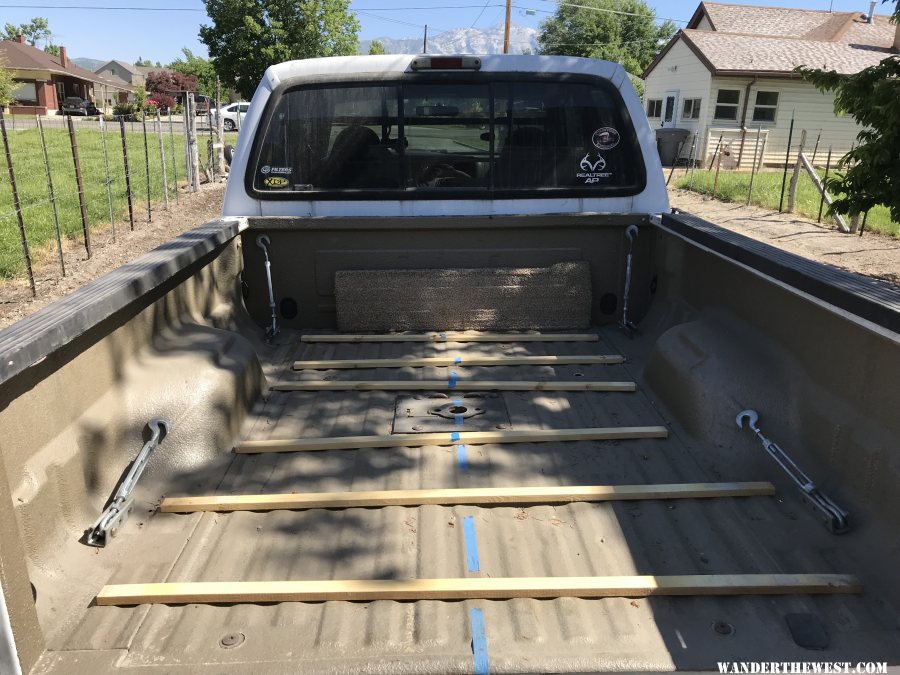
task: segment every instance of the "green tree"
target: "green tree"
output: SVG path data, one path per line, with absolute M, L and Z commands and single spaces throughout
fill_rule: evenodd
M 676 30 L 674 24 L 667 20 L 658 25 L 653 11 L 644 0 L 581 0 L 576 4 L 559 4 L 554 15 L 542 23 L 538 39 L 541 55 L 564 55 L 597 58 L 620 62 L 629 73 L 640 74 L 650 63 L 659 50 L 661 44 L 672 36 Z
M 6 69 L 4 60 L 0 59 L 0 106 L 7 105 L 11 99 L 11 93 L 15 85 L 10 71 Z
M 232 86 L 245 97 L 251 96 L 268 66 L 293 59 L 356 54 L 358 49 L 359 20 L 349 10 L 349 0 L 204 0 L 208 16 L 212 19 L 212 25 L 201 25 L 199 38 L 206 45 L 216 70 L 225 84 Z
M 60 46 L 52 43 L 48 43 L 44 49 L 45 52 L 58 57 L 60 56 Z
M 216 87 L 216 73 L 212 63 L 207 59 L 194 55 L 191 50 L 185 47 L 182 51 L 183 57 L 172 61 L 167 67 L 171 70 L 196 78 L 199 92 L 214 99 Z
M 6 23 L 4 29 L 4 39 L 9 40 L 14 40 L 17 35 L 23 35 L 28 43 L 34 47 L 39 40 L 49 41 L 52 35 L 47 18 L 35 17 L 28 23 L 20 24 L 18 27 L 10 23 Z
M 387 53 L 382 42 L 378 40 L 373 40 L 370 46 L 368 53 L 370 55 L 382 55 Z
M 863 128 L 857 135 L 857 145 L 838 161 L 839 170 L 826 181 L 826 187 L 833 195 L 839 195 L 834 201 L 831 211 L 842 214 L 864 213 L 877 204 L 888 206 L 893 222 L 900 222 L 900 56 L 892 54 L 878 64 L 851 75 L 804 67 L 796 68 L 803 78 L 824 92 L 835 92 L 835 113 L 840 114 L 851 114 Z M 893 13 L 893 22 L 900 23 L 900 6 L 896 6 Z

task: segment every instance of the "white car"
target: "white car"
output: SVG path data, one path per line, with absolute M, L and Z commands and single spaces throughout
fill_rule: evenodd
M 236 102 L 220 108 L 211 112 L 214 124 L 218 124 L 218 115 L 221 114 L 223 119 L 223 126 L 226 131 L 232 131 L 240 129 L 248 111 L 250 106 L 250 102 Z

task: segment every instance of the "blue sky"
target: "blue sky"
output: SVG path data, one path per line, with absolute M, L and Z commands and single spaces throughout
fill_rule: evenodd
M 200 25 L 208 21 L 201 0 L 0 0 L 0 23 L 22 23 L 37 15 L 48 18 L 56 43 L 65 45 L 70 56 L 103 59 L 116 58 L 132 62 L 139 57 L 165 63 L 180 56 L 182 46 L 204 56 L 207 52 L 196 36 Z M 504 20 L 504 0 L 352 0 L 351 9 L 357 11 L 362 27 L 360 37 L 364 40 L 383 36 L 398 38 L 422 36 L 423 25 L 428 24 L 430 34 L 446 29 L 474 26 L 485 29 Z M 743 4 L 773 5 L 827 10 L 832 3 L 835 11 L 868 11 L 868 0 L 743 0 Z M 512 22 L 536 28 L 554 9 L 557 0 L 514 0 Z M 658 16 L 681 20 L 682 27 L 699 4 L 699 0 L 649 0 Z M 101 9 L 84 9 L 85 6 L 110 7 L 145 7 L 178 11 L 152 11 Z M 887 7 L 880 4 L 879 13 L 888 13 Z M 29 8 L 9 7 L 13 4 L 28 5 Z M 534 14 L 526 14 L 527 9 L 534 10 Z

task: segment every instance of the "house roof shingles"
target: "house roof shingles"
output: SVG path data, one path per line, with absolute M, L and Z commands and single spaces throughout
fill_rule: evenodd
M 645 79 L 677 40 L 683 40 L 697 55 L 713 74 L 789 74 L 800 65 L 835 71 L 842 74 L 851 74 L 878 63 L 895 52 L 893 46 L 896 28 L 887 16 L 876 15 L 870 24 L 860 12 L 842 12 L 702 2 L 686 28 L 675 35 L 668 45 L 660 52 L 644 73 Z M 697 29 L 704 15 L 708 18 L 713 30 Z
M 116 64 L 123 69 L 133 74 L 137 75 L 141 74 L 139 70 L 133 65 L 123 61 L 115 59 L 105 62 L 101 67 L 94 71 L 96 73 L 102 72 L 105 68 L 111 64 Z
M 796 67 L 801 65 L 835 71 L 842 74 L 851 74 L 878 63 L 893 53 L 892 49 L 826 41 L 800 40 L 794 38 L 726 33 L 689 29 L 684 29 L 683 36 L 692 46 L 699 50 L 712 67 L 714 72 L 732 71 L 763 73 L 789 73 Z
M 64 67 L 59 57 L 50 54 L 28 44 L 4 39 L 0 44 L 0 58 L 7 69 L 48 71 L 54 74 L 65 75 L 119 89 L 133 89 L 126 83 L 118 84 L 110 78 L 100 76 L 86 69 L 79 67 L 69 59 Z

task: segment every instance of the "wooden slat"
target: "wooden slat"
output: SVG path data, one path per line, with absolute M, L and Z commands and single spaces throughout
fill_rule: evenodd
M 580 597 L 585 598 L 674 596 L 822 594 L 853 594 L 862 592 L 862 586 L 854 576 L 838 574 L 733 574 L 721 575 L 476 578 L 377 580 L 338 580 L 162 583 L 107 585 L 96 595 L 96 604 L 101 606 L 172 603 L 232 603 L 354 601 L 393 600 L 397 601 L 487 599 Z
M 589 342 L 598 341 L 598 335 L 590 333 L 571 333 L 567 334 L 539 333 L 477 333 L 449 332 L 443 333 L 432 332 L 416 334 L 329 334 L 305 335 L 301 336 L 301 342 L 339 342 L 343 343 L 374 342 L 571 342 L 580 341 Z
M 457 380 L 451 388 L 449 380 L 386 380 L 382 381 L 368 380 L 358 381 L 307 380 L 303 381 L 277 381 L 270 386 L 270 390 L 281 391 L 411 391 L 416 390 L 439 391 L 584 391 L 607 392 L 634 392 L 636 388 L 635 382 L 571 381 L 493 381 Z
M 664 426 L 647 426 L 643 427 L 607 427 L 520 431 L 461 432 L 452 435 L 448 432 L 439 433 L 403 434 L 312 438 L 256 440 L 244 441 L 233 448 L 236 453 L 286 452 L 386 448 L 409 446 L 445 446 L 460 443 L 475 445 L 493 443 L 526 443 L 606 440 L 623 440 L 647 438 L 667 438 L 668 432 Z
M 185 513 L 203 511 L 235 511 L 300 510 L 320 508 L 340 508 L 437 505 L 511 505 L 663 499 L 765 496 L 774 494 L 774 486 L 768 482 L 728 482 L 722 483 L 664 484 L 638 485 L 525 487 L 397 490 L 318 493 L 301 493 L 197 496 L 193 497 L 167 497 L 162 500 L 159 511 L 170 513 Z
M 359 369 L 376 368 L 426 367 L 442 367 L 544 365 L 558 366 L 563 365 L 616 364 L 624 363 L 624 357 L 617 355 L 548 356 L 538 355 L 534 356 L 471 356 L 381 359 L 309 360 L 293 362 L 293 370 Z

